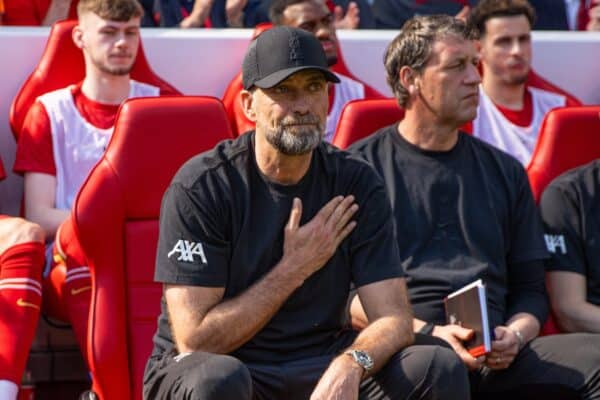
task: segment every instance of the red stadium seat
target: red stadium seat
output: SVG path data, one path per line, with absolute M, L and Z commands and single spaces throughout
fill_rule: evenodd
M 161 199 L 174 174 L 187 159 L 211 148 L 220 141 L 232 137 L 225 112 L 220 100 L 209 97 L 164 97 L 160 98 L 139 98 L 126 101 L 119 111 L 114 133 L 105 153 L 82 186 L 72 210 L 73 229 L 92 276 L 92 294 L 88 326 L 87 350 L 93 381 L 93 390 L 102 400 L 123 399 L 141 399 L 143 370 L 152 348 L 152 338 L 160 311 L 161 285 L 153 282 L 154 264 L 158 234 L 158 221 Z
M 241 109 L 241 104 L 240 93 L 242 89 L 242 73 L 240 72 L 228 85 L 224 93 L 222 100 L 226 110 L 235 137 L 236 136 L 250 130 L 254 129 L 254 123 L 245 118 Z M 365 85 L 365 91 L 381 96 L 377 91 L 353 75 L 348 68 L 345 62 L 339 46 L 338 47 L 338 60 L 336 64 L 331 67 L 332 70 L 362 83 Z M 252 38 L 256 37 L 261 33 L 273 26 L 271 23 L 261 23 L 255 27 Z
M 548 318 L 542 328 L 541 327 L 540 336 L 542 336 L 551 335 L 561 333 L 561 331 L 556 324 L 556 322 L 553 315 L 551 313 Z
M 14 99 L 10 109 L 9 120 L 13 134 L 17 139 L 27 112 L 37 97 L 43 94 L 83 80 L 85 73 L 83 54 L 81 50 L 75 46 L 71 36 L 72 29 L 78 22 L 74 20 L 68 20 L 55 23 L 50 32 L 44 52 L 38 64 L 22 86 Z M 156 75 L 149 65 L 141 44 L 131 74 L 133 79 L 159 87 L 161 91 L 176 94 L 181 94 L 178 90 Z
M 556 177 L 566 171 L 589 162 L 600 157 L 600 106 L 584 106 L 578 107 L 561 108 L 553 110 L 546 115 L 541 127 L 537 144 L 527 171 L 535 200 L 538 202 L 545 187 Z
M 555 109 L 547 114 L 541 126 L 537 144 L 527 171 L 532 190 L 536 203 L 540 200 L 542 194 L 547 185 L 556 177 L 570 169 L 580 166 L 600 157 L 600 106 L 585 106 L 583 107 L 572 107 Z M 542 329 L 541 335 L 561 333 L 554 318 L 551 314 Z
M 345 149 L 353 143 L 369 135 L 379 129 L 402 119 L 404 115 L 404 111 L 399 107 L 396 99 L 372 99 L 370 100 L 355 100 L 348 103 L 343 109 L 332 143 L 341 149 Z

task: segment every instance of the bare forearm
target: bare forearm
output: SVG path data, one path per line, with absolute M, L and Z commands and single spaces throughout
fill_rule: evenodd
M 68 210 L 63 210 L 52 208 L 36 208 L 26 207 L 26 218 L 31 221 L 36 223 L 42 227 L 45 233 L 46 242 L 54 240 L 56 232 L 62 222 L 68 218 L 70 211 Z
M 199 350 L 213 353 L 226 354 L 235 350 L 253 337 L 259 330 L 263 328 L 279 309 L 293 291 L 302 284 L 303 279 L 296 276 L 282 261 L 263 278 L 239 295 L 218 304 L 209 311 L 196 328 L 194 332 L 187 336 L 189 339 L 187 343 L 178 343 L 179 351 L 186 352 Z
M 560 328 L 568 332 L 581 332 L 600 333 L 600 307 L 587 302 L 580 303 L 568 304 L 554 307 L 556 318 Z
M 405 315 L 401 315 L 385 316 L 378 319 L 369 324 L 365 329 L 363 329 L 350 347 L 356 349 L 366 351 L 372 358 L 374 362 L 374 368 L 370 371 L 370 375 L 376 372 L 385 365 L 394 354 L 414 342 L 414 335 L 412 329 L 412 319 L 409 312 Z
M 514 330 L 517 330 L 522 333 L 524 344 L 530 341 L 538 336 L 541 328 L 540 324 L 536 317 L 531 314 L 527 313 L 518 313 L 513 316 L 506 322 L 506 326 Z
M 44 26 L 49 26 L 59 20 L 62 20 L 67 18 L 71 2 L 68 0 L 53 0 L 50 5 L 47 12 L 45 17 L 41 24 Z

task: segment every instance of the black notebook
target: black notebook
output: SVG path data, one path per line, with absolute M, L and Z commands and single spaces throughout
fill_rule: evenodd
M 478 357 L 491 351 L 491 334 L 489 325 L 485 287 L 480 279 L 452 293 L 445 298 L 446 319 L 448 324 L 455 324 L 470 329 L 474 330 L 474 336 L 468 341 L 463 344 L 472 356 Z

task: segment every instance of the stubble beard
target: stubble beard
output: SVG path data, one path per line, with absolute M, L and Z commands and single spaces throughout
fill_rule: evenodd
M 307 154 L 316 148 L 321 141 L 324 135 L 324 130 L 323 126 L 316 117 L 312 116 L 297 117 L 293 120 L 283 120 L 276 129 L 266 129 L 266 140 L 275 148 L 283 154 L 291 156 Z M 288 125 L 301 123 L 316 124 L 314 127 L 293 127 Z
M 106 64 L 99 60 L 92 58 L 92 63 L 102 72 L 110 75 L 117 76 L 121 76 L 128 75 L 131 71 L 133 67 L 134 62 L 131 63 L 131 65 L 122 67 L 112 67 Z

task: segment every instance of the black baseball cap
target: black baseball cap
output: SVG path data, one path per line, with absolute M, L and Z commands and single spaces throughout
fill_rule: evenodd
M 307 69 L 315 69 L 323 72 L 326 80 L 335 83 L 340 82 L 337 76 L 329 70 L 326 55 L 319 41 L 312 33 L 296 28 L 285 26 L 278 26 L 263 32 L 251 42 L 243 61 L 242 74 L 243 88 L 247 90 L 254 86 L 261 88 L 271 88 L 295 73 Z

